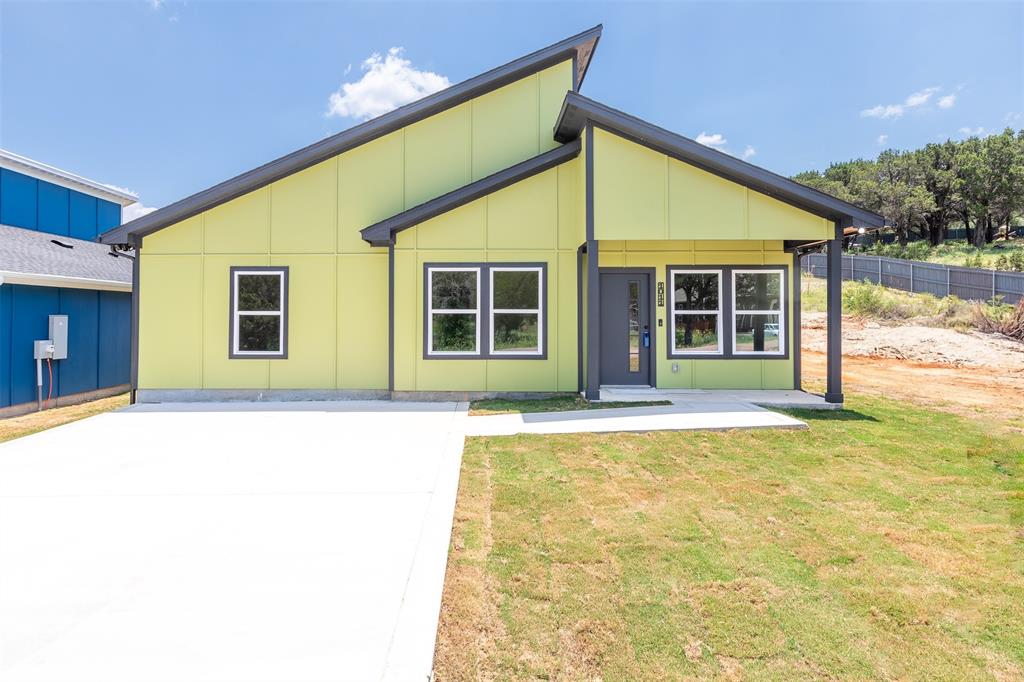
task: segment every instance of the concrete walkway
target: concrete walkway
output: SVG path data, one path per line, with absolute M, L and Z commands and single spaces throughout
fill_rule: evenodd
M 707 430 L 773 428 L 807 428 L 806 424 L 800 420 L 741 401 L 717 401 L 706 400 L 698 402 L 679 402 L 666 406 L 612 408 L 550 413 L 533 413 L 472 416 L 465 420 L 466 435 L 482 436 L 511 435 L 522 433 L 539 434 L 556 434 L 594 432 L 643 432 L 665 430 Z
M 430 673 L 461 458 L 464 411 L 452 403 L 411 404 L 382 402 L 149 405 L 101 415 L 0 445 L 0 681 L 129 682 L 375 680 L 426 680 Z
M 653 401 L 666 400 L 676 403 L 711 404 L 733 401 L 762 406 L 784 409 L 841 409 L 841 404 L 827 403 L 822 395 L 796 390 L 767 389 L 762 390 L 724 389 L 660 389 L 645 387 L 618 387 L 602 387 L 600 391 L 600 401 L 617 402 Z

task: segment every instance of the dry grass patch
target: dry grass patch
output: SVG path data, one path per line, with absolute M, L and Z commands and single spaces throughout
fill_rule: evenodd
M 437 679 L 670 679 L 714 676 L 728 679 L 913 678 L 967 679 L 1024 677 L 1024 558 L 1024 437 L 1012 433 L 988 434 L 985 424 L 885 399 L 851 399 L 851 412 L 798 414 L 812 426 L 808 431 L 772 431 L 532 436 L 469 439 L 466 448 L 435 663 Z
M 0 420 L 0 442 L 7 441 L 122 407 L 128 405 L 128 393 L 69 406 L 50 409 Z

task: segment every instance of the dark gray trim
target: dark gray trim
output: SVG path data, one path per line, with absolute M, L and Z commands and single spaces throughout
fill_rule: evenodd
M 792 344 L 793 370 L 793 389 L 802 391 L 802 368 L 801 364 L 802 328 L 801 273 L 800 250 L 794 250 L 792 272 L 793 284 L 792 311 Z
M 587 270 L 587 365 L 585 397 L 589 400 L 596 400 L 600 398 L 600 292 L 599 269 L 599 243 L 594 237 L 594 157 L 593 128 L 588 125 L 586 129 L 585 194 Z
M 602 32 L 602 25 L 597 26 L 455 85 L 308 146 L 104 233 L 98 240 L 108 244 L 129 243 L 129 235 L 144 236 L 181 221 L 394 131 L 480 96 L 573 57 L 578 58 L 576 84 L 578 88 L 587 69 L 594 47 Z
M 228 320 L 229 328 L 228 343 L 228 359 L 246 359 L 279 360 L 288 358 L 289 314 L 289 266 L 230 266 L 229 271 L 229 311 Z M 234 352 L 234 318 L 236 291 L 235 286 L 235 273 L 240 271 L 251 272 L 282 273 L 283 278 L 283 295 L 281 315 L 282 341 L 281 353 L 250 353 L 240 354 Z
M 577 343 L 577 391 L 581 393 L 584 391 L 584 348 L 583 344 L 584 338 L 583 330 L 584 318 L 584 293 L 583 280 L 584 264 L 583 260 L 586 247 L 584 243 L 577 250 L 576 266 L 577 270 L 576 276 L 577 292 L 577 323 L 576 327 Z
M 844 403 L 842 389 L 842 299 L 842 238 L 829 240 L 827 252 L 827 371 L 825 401 L 831 403 Z M 837 226 L 837 230 L 841 230 L 841 226 Z
M 573 92 L 566 95 L 555 129 L 555 139 L 564 142 L 577 138 L 585 128 L 596 125 L 605 130 L 692 165 L 830 220 L 850 218 L 859 225 L 879 227 L 884 226 L 884 217 L 709 147 Z
M 581 147 L 579 139 L 507 168 L 362 229 L 360 233 L 363 239 L 374 246 L 387 246 L 397 233 L 535 175 L 573 159 L 579 155 Z
M 427 360 L 548 360 L 548 341 L 550 324 L 548 299 L 551 294 L 548 283 L 548 262 L 430 262 L 423 264 L 423 296 L 421 307 L 423 315 L 422 332 L 422 359 Z M 541 354 L 517 355 L 490 352 L 490 271 L 496 268 L 528 268 L 541 270 L 541 289 L 540 314 L 542 322 L 541 329 Z M 429 354 L 429 309 L 428 302 L 430 295 L 428 274 L 431 268 L 480 268 L 480 290 L 478 290 L 480 346 L 476 354 L 446 355 Z
M 395 326 L 394 322 L 395 294 L 394 286 L 395 276 L 395 245 L 393 239 L 388 245 L 388 391 L 394 391 L 395 349 Z
M 788 292 L 790 265 L 728 265 L 712 264 L 710 265 L 667 265 L 665 269 L 666 295 L 666 359 L 703 361 L 710 360 L 788 360 L 791 354 L 792 340 L 792 333 L 785 334 L 783 354 L 736 353 L 734 349 L 735 343 L 732 324 L 733 308 L 733 275 L 734 271 L 762 270 L 783 271 L 783 292 Z M 701 271 L 714 270 L 722 272 L 721 300 L 722 334 L 722 353 L 716 354 L 676 353 L 674 349 L 674 312 L 672 307 L 673 285 L 670 274 L 673 270 L 686 271 Z M 794 325 L 787 308 L 784 316 L 786 325 Z M 795 310 L 796 299 L 792 302 Z
M 658 334 L 656 330 L 657 312 L 657 298 L 656 294 L 657 278 L 657 267 L 598 267 L 599 276 L 603 274 L 642 274 L 648 276 L 649 319 L 654 329 L 651 333 L 651 346 L 649 356 L 649 378 L 651 387 L 657 387 L 657 369 L 658 359 L 657 350 Z
M 135 404 L 137 396 L 139 365 L 139 329 L 140 293 L 140 283 L 142 238 L 133 239 L 135 255 L 132 265 L 132 284 L 130 322 L 130 392 L 129 399 L 131 404 Z

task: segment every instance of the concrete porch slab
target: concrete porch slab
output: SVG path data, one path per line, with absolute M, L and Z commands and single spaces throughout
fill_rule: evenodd
M 679 402 L 666 406 L 631 407 L 546 413 L 536 413 L 470 416 L 465 419 L 464 424 L 467 436 L 488 436 L 526 434 L 553 434 L 611 432 L 631 432 L 776 428 L 808 428 L 805 422 L 746 402 L 722 400 L 706 402 Z
M 829 410 L 842 408 L 842 404 L 828 403 L 821 395 L 795 390 L 749 390 L 727 389 L 659 389 L 647 387 L 601 386 L 600 402 L 633 402 L 666 400 L 676 403 L 717 403 L 725 401 L 736 401 L 750 404 L 776 408 L 819 409 Z

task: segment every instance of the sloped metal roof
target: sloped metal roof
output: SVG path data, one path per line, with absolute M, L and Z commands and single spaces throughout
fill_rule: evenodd
M 105 244 L 126 244 L 250 192 L 377 138 L 448 109 L 568 59 L 573 59 L 575 65 L 574 86 L 577 90 L 586 72 L 595 47 L 602 33 L 602 26 L 598 25 L 588 30 L 467 80 L 325 139 L 106 232 L 99 238 Z
M 116 187 L 88 179 L 78 175 L 0 148 L 0 168 L 4 168 L 94 196 L 126 206 L 138 202 L 138 196 Z

